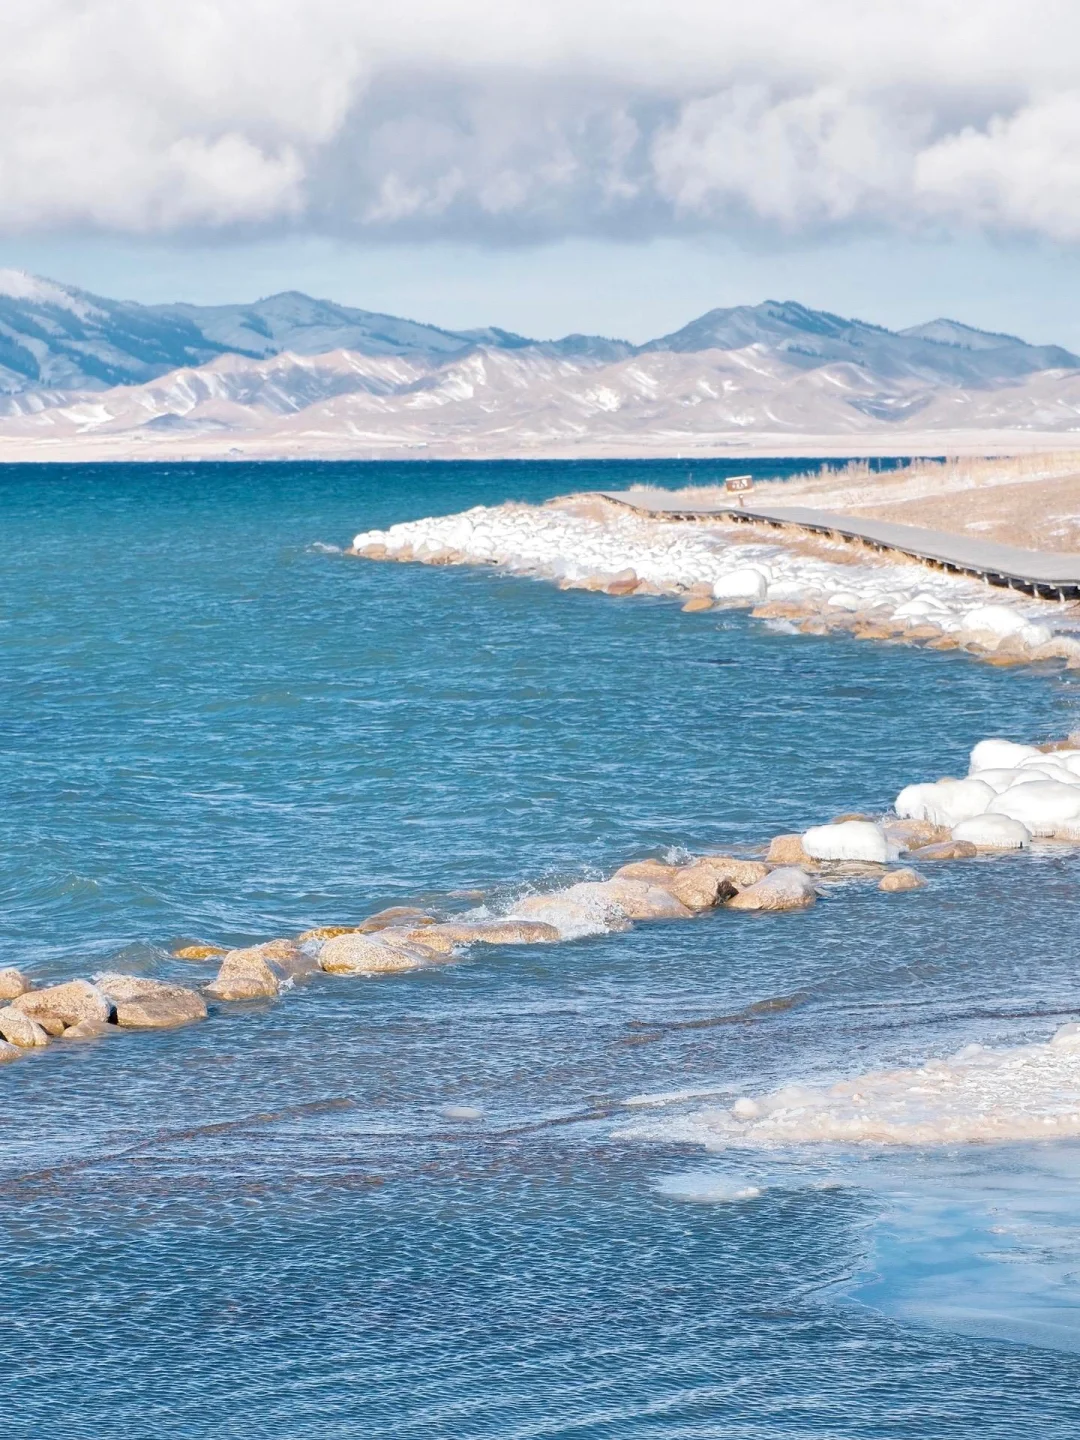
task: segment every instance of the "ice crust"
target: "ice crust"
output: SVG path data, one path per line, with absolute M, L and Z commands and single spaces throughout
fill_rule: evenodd
M 638 1137 L 699 1143 L 712 1150 L 832 1143 L 927 1146 L 954 1143 L 1003 1142 L 1080 1136 L 1080 1024 L 1063 1025 L 1048 1042 L 993 1050 L 973 1043 L 946 1059 L 931 1059 L 919 1067 L 874 1071 L 827 1086 L 790 1086 L 759 1096 L 744 1096 L 728 1109 L 709 1110 L 631 1132 Z
M 512 503 L 412 521 L 355 535 L 353 552 L 429 562 L 496 565 L 513 573 L 544 578 L 566 585 L 594 586 L 624 580 L 659 593 L 682 593 L 694 587 L 707 588 L 716 602 L 736 605 L 785 604 L 835 625 L 852 624 L 853 617 L 906 630 L 932 625 L 937 633 L 987 653 L 1032 654 L 1042 647 L 1059 648 L 1058 658 L 1080 664 L 1080 643 L 1071 637 L 1075 623 L 1070 613 L 1045 601 L 1016 596 L 999 602 L 984 583 L 906 562 L 837 563 L 784 543 L 754 543 L 727 533 L 720 526 L 658 520 L 609 507 L 568 501 L 539 506 Z

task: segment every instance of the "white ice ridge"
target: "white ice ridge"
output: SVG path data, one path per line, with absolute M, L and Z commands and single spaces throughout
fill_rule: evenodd
M 850 1143 L 921 1146 L 956 1143 L 1005 1142 L 1080 1135 L 1080 1025 L 1073 1023 L 1061 1027 L 1048 1042 L 998 1049 L 971 1044 L 946 1059 L 931 1059 L 920 1067 L 875 1071 L 823 1087 L 791 1085 L 761 1096 L 740 1098 L 730 1109 L 711 1110 L 626 1132 L 634 1137 L 699 1143 L 712 1150 L 820 1143 Z
M 1070 842 L 1080 841 L 1080 747 L 1075 736 L 1062 746 L 1041 748 L 991 737 L 978 743 L 971 752 L 968 777 L 961 779 L 948 778 L 905 786 L 896 798 L 894 807 L 898 818 L 917 820 L 948 828 L 954 841 L 964 841 L 986 850 L 1026 848 L 1035 836 Z
M 914 638 L 968 645 L 986 653 L 1061 660 L 1080 665 L 1080 641 L 1066 633 L 1078 629 L 1074 615 L 1063 607 L 1016 594 L 1003 601 L 983 583 L 906 561 L 835 562 L 785 541 L 752 542 L 722 526 L 657 520 L 633 514 L 596 500 L 570 499 L 540 506 L 510 503 L 408 522 L 355 535 L 352 552 L 370 558 L 495 565 L 513 573 L 549 579 L 569 587 L 614 588 L 615 593 L 675 594 L 708 591 L 710 600 L 721 604 L 762 606 L 766 613 L 807 615 L 848 630 L 861 623 L 891 626 L 895 633 L 915 632 Z

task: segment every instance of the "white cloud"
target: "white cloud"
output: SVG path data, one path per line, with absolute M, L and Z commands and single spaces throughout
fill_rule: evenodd
M 300 228 L 324 233 L 514 241 L 587 234 L 639 235 L 748 228 L 789 235 L 843 227 L 980 229 L 1080 241 L 1080 8 L 1063 0 L 762 0 L 428 0 L 304 0 L 191 0 L 182 7 L 148 5 L 145 0 L 7 0 L 0 49 L 0 228 L 9 233 L 93 229 L 130 233 Z

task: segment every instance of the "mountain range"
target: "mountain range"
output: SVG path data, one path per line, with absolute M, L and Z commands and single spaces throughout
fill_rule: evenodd
M 426 450 L 431 454 L 662 453 L 746 443 L 747 437 L 998 430 L 1065 434 L 1080 428 L 1080 357 L 1060 347 L 1036 345 L 941 318 L 900 332 L 782 301 L 713 310 L 672 333 L 642 344 L 586 334 L 541 341 L 493 327 L 455 331 L 288 292 L 245 305 L 139 304 L 102 297 L 17 271 L 0 271 L 0 458 L 70 458 L 72 454 L 392 454 Z

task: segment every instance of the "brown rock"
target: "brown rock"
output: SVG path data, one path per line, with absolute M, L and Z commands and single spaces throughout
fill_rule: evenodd
M 773 837 L 766 855 L 766 863 L 776 865 L 800 865 L 813 869 L 817 864 L 804 849 L 801 834 L 786 834 Z
M 707 854 L 695 858 L 693 865 L 698 866 L 707 866 L 720 878 L 731 882 L 737 890 L 745 889 L 763 879 L 768 873 L 768 866 L 760 861 L 742 859 L 732 856 Z
M 751 615 L 755 618 L 778 619 L 798 619 L 805 616 L 805 608 L 791 602 L 779 601 L 767 601 L 753 608 Z
M 660 886 L 643 880 L 614 879 L 598 883 L 596 893 L 600 896 L 608 895 L 612 903 L 632 921 L 640 921 L 688 918 L 692 912 L 672 893 L 668 885 Z
M 853 821 L 875 823 L 877 822 L 877 817 L 861 812 L 847 812 L 832 818 L 829 824 L 841 824 Z
M 884 827 L 887 840 L 892 841 L 909 850 L 920 846 L 948 841 L 952 838 L 949 828 L 936 825 L 926 820 L 906 819 L 887 822 Z
M 434 955 L 433 947 L 409 944 L 404 936 L 397 936 L 395 944 L 379 935 L 354 933 L 332 938 L 324 944 L 317 959 L 321 970 L 334 974 L 360 974 L 367 975 L 414 970 L 430 963 Z
M 646 859 L 622 866 L 614 872 L 613 879 L 624 879 L 641 880 L 655 884 L 666 884 L 677 872 L 680 867 L 666 864 L 654 859 Z
M 33 1048 L 48 1045 L 49 1036 L 45 1029 L 32 1018 L 12 1006 L 0 1007 L 0 1036 L 5 1041 L 24 1048 Z
M 172 952 L 175 958 L 191 961 L 200 961 L 225 955 L 228 951 L 223 947 L 206 944 L 198 944 L 181 948 Z
M 93 1040 L 116 1032 L 115 1026 L 107 1023 L 89 1020 L 85 1020 L 73 1026 L 64 1029 L 60 1038 L 67 1041 Z
M 376 560 L 382 560 L 387 558 L 388 551 L 386 545 L 381 543 L 372 543 L 352 552 L 361 557 Z
M 895 633 L 893 627 L 874 623 L 860 623 L 855 626 L 853 633 L 855 640 L 887 640 Z
M 35 1017 L 35 1022 L 41 1026 L 51 1038 L 61 1037 L 69 1027 L 65 1026 L 63 1020 L 53 1015 L 44 1012 Z
M 0 1041 L 0 1064 L 11 1062 L 21 1058 L 24 1052 L 22 1048 L 8 1043 Z
M 607 583 L 605 590 L 607 594 L 615 596 L 623 596 L 631 594 L 638 588 L 639 582 L 637 574 L 632 570 L 627 570 L 620 573 Z
M 124 1028 L 167 1028 L 206 1018 L 206 1005 L 201 995 L 188 988 L 142 977 L 108 973 L 98 978 L 98 986 L 116 1006 L 116 1024 Z
M 925 622 L 908 628 L 904 632 L 904 638 L 917 641 L 933 640 L 941 637 L 942 633 L 939 627 L 933 624 Z
M 816 903 L 817 893 L 811 881 L 803 869 L 792 866 L 783 866 L 771 871 L 764 879 L 740 892 L 727 902 L 726 908 L 741 911 L 782 911 L 804 909 Z
M 373 933 L 392 926 L 403 925 L 413 928 L 417 926 L 435 923 L 435 919 L 417 907 L 405 906 L 397 906 L 385 909 L 367 918 L 357 929 L 357 933 Z
M 950 840 L 912 848 L 909 852 L 912 858 L 927 861 L 940 861 L 975 857 L 978 852 L 976 846 L 970 842 L 962 840 Z
M 910 891 L 925 887 L 927 881 L 915 871 L 906 867 L 889 871 L 881 879 L 877 888 L 882 891 L 890 893 L 898 893 Z
M 730 879 L 711 866 L 691 864 L 679 870 L 664 886 L 677 900 L 694 914 L 712 908 L 737 893 L 737 888 Z
M 0 1000 L 5 1001 L 11 1000 L 25 993 L 30 990 L 30 983 L 22 973 L 13 967 L 0 969 Z
M 713 609 L 713 600 L 705 596 L 693 596 L 683 604 L 681 608 L 683 612 L 690 613 L 709 611 Z
M 928 641 L 925 648 L 944 651 L 951 650 L 959 648 L 959 642 L 952 634 L 942 634 L 937 638 Z
M 264 946 L 232 950 L 225 955 L 217 976 L 206 988 L 206 993 L 219 1000 L 234 1001 L 277 996 L 279 989 L 279 982 L 267 959 Z
M 297 936 L 297 945 L 312 941 L 325 941 L 343 934 L 356 933 L 359 927 L 353 926 L 327 926 L 307 930 Z
M 14 1007 L 35 1019 L 47 1029 L 45 1016 L 60 1020 L 66 1029 L 85 1020 L 107 1023 L 112 1013 L 112 1004 L 97 987 L 86 981 L 80 979 L 24 993 L 11 1002 Z

